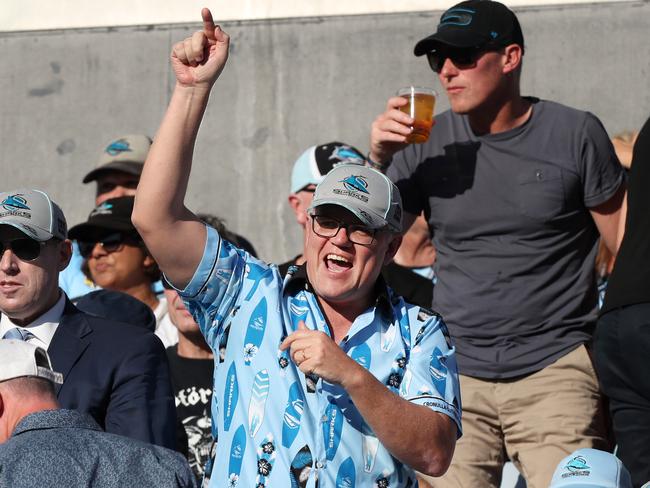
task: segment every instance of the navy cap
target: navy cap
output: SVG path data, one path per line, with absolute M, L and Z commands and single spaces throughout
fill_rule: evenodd
M 515 14 L 503 4 L 493 0 L 468 0 L 455 5 L 443 13 L 435 33 L 419 41 L 414 48 L 414 55 L 420 56 L 445 46 L 465 48 L 474 47 L 482 47 L 487 45 L 504 46 L 511 44 L 517 44 L 524 48 L 523 34 L 518 20 Z
M 125 196 L 107 200 L 95 207 L 89 215 L 87 222 L 72 227 L 68 233 L 69 237 L 76 240 L 92 242 L 100 236 L 113 232 L 124 232 L 137 234 L 137 230 L 131 221 L 131 217 L 134 205 L 134 196 Z

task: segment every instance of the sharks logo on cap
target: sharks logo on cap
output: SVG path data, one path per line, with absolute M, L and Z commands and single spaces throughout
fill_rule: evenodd
M 116 156 L 124 152 L 130 152 L 132 151 L 128 141 L 124 139 L 120 139 L 115 141 L 114 141 L 106 147 L 105 152 L 112 156 Z
M 587 470 L 592 468 L 587 464 L 586 458 L 580 456 L 576 456 L 567 463 L 566 468 L 567 469 L 572 472 L 579 471 Z
M 0 205 L 2 205 L 5 209 L 9 211 L 26 210 L 30 210 L 30 208 L 27 204 L 26 200 L 23 196 L 19 194 L 14 194 L 16 195 L 11 195 L 5 198 Z
M 99 215 L 111 215 L 113 212 L 113 204 L 106 202 L 104 202 L 95 208 L 91 213 L 89 217 L 93 217 Z
M 353 163 L 364 164 L 364 159 L 362 155 L 356 150 L 346 145 L 342 145 L 334 148 L 334 149 L 328 159 L 338 161 L 333 166 L 334 168 L 337 164 L 344 163 Z
M 368 194 L 370 193 L 367 189 L 368 185 L 366 178 L 362 176 L 351 175 L 340 181 L 344 184 L 344 185 L 347 190 L 352 191 L 356 191 Z

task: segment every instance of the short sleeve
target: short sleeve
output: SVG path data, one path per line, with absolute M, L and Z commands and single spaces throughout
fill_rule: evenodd
M 613 146 L 605 129 L 600 121 L 593 114 L 587 113 L 580 136 L 580 150 L 579 171 L 582 178 L 584 201 L 586 208 L 593 208 L 609 200 L 616 192 L 624 180 L 624 171 L 617 157 Z
M 428 407 L 432 410 L 446 415 L 452 418 L 458 427 L 458 436 L 462 434 L 460 388 L 455 353 L 455 349 L 452 345 L 447 328 L 442 318 L 438 315 L 430 315 L 420 308 L 419 315 L 428 315 L 427 319 L 423 321 L 419 320 L 410 322 L 417 326 L 411 331 L 415 334 L 410 352 L 410 356 L 401 387 L 400 395 L 411 402 Z
M 195 319 L 208 343 L 212 346 L 217 343 L 225 318 L 229 315 L 237 300 L 243 284 L 246 265 L 246 259 L 247 253 L 238 249 L 227 241 L 222 239 L 214 228 L 207 226 L 207 237 L 203 256 L 192 278 L 185 289 L 179 291 L 188 309 Z
M 400 191 L 403 207 L 405 211 L 414 215 L 418 215 L 424 210 L 427 203 L 425 198 L 422 196 L 427 194 L 419 187 L 423 182 L 421 176 L 417 172 L 417 168 L 421 159 L 420 148 L 416 145 L 412 144 L 394 155 L 393 160 L 386 172 L 386 174 L 396 185 Z

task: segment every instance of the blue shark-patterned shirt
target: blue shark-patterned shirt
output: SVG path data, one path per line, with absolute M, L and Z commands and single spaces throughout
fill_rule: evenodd
M 279 347 L 284 338 L 297 329 L 299 321 L 304 321 L 307 327 L 330 334 L 328 326 L 304 273 L 302 277 L 290 273 L 283 280 L 276 266 L 269 266 L 221 239 L 215 230 L 208 226 L 205 252 L 192 280 L 181 294 L 215 354 L 215 365 L 212 410 L 212 426 L 217 445 L 209 486 L 230 487 L 391 487 L 418 486 L 413 470 L 397 461 L 378 441 L 342 387 L 302 373 L 290 358 L 289 351 L 280 351 Z M 461 431 L 461 407 L 455 355 L 446 327 L 440 316 L 419 307 L 408 305 L 384 286 L 376 304 L 357 317 L 339 347 L 402 398 L 451 417 Z M 400 412 L 395 412 L 395 421 L 399 422 Z

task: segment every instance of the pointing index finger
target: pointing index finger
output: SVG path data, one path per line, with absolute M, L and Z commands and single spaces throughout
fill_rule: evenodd
M 215 40 L 215 35 L 214 33 L 216 25 L 215 24 L 211 12 L 208 8 L 203 8 L 201 12 L 203 21 L 203 30 L 208 39 Z

